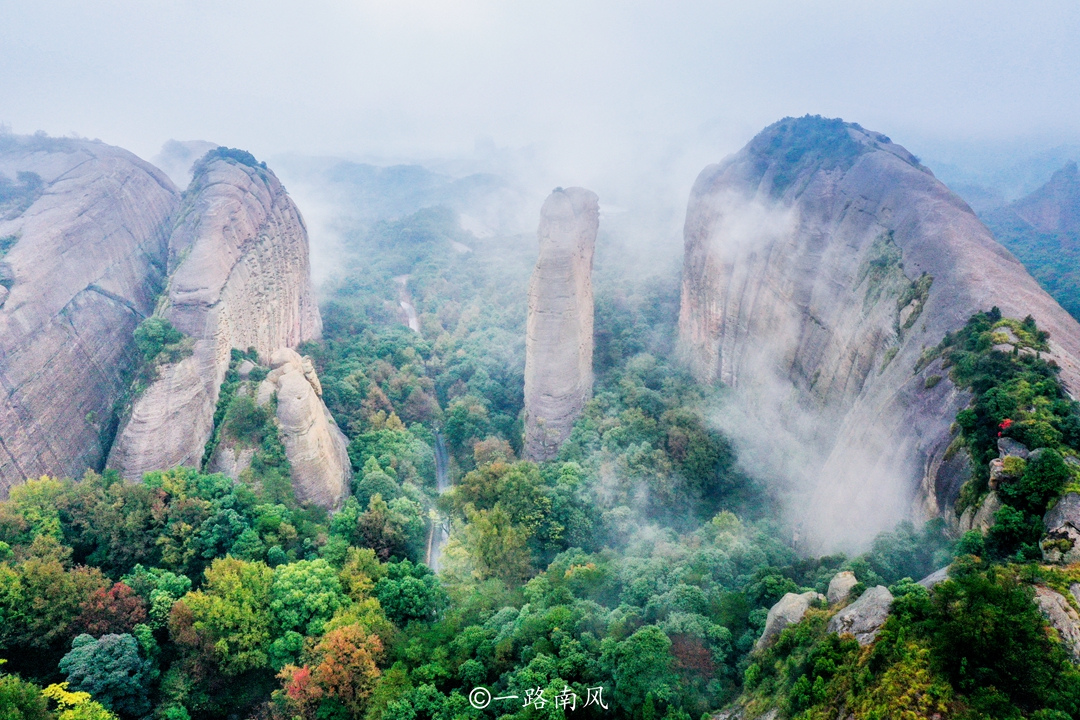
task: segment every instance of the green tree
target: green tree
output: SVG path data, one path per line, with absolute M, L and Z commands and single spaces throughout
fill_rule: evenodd
M 126 716 L 142 716 L 149 709 L 148 686 L 152 668 L 149 661 L 141 657 L 137 640 L 130 634 L 107 634 L 97 639 L 83 633 L 74 639 L 71 651 L 64 656 L 59 665 L 60 670 L 67 675 L 69 687 L 74 690 L 88 692 L 107 709 Z
M 348 605 L 350 601 L 343 591 L 336 570 L 323 559 L 317 559 L 278 566 L 273 571 L 270 605 L 279 632 L 295 631 L 308 636 L 322 635 L 324 625 L 339 609 Z
M 207 647 L 212 649 L 214 659 L 225 675 L 236 675 L 249 670 L 267 667 L 269 662 L 268 649 L 272 640 L 273 616 L 270 607 L 273 578 L 273 571 L 261 562 L 249 562 L 233 558 L 214 560 L 206 574 L 202 589 L 187 594 L 179 601 L 170 619 L 170 633 L 191 651 L 198 652 Z

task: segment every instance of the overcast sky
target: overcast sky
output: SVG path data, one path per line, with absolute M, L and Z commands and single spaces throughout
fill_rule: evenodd
M 738 148 L 760 128 L 783 116 L 817 113 L 859 122 L 919 151 L 944 145 L 1029 140 L 1047 145 L 1080 139 L 1080 2 L 1056 2 L 886 2 L 687 2 L 479 0 L 386 0 L 378 1 L 0 0 L 0 120 L 19 132 L 73 133 L 121 145 L 150 158 L 166 139 L 205 139 L 250 150 L 263 157 L 285 152 L 392 157 L 448 156 L 468 152 L 479 136 L 513 149 L 540 142 L 553 156 L 593 169 L 633 155 L 636 148 L 699 143 L 702 165 Z

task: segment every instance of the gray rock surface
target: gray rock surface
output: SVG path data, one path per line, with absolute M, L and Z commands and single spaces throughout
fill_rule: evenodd
M 999 450 L 999 457 L 1003 459 L 1007 456 L 1016 456 L 1025 459 L 1029 457 L 1029 450 L 1025 445 L 1011 438 L 1005 437 L 1000 437 L 997 442 L 997 446 Z
M 35 172 L 42 180 L 41 194 L 26 208 L 6 208 L 0 214 L 0 238 L 15 236 L 18 240 L 0 259 L 0 301 L 0 381 L 4 389 L 0 412 L 0 499 L 15 485 L 44 474 L 78 477 L 88 468 L 100 469 L 109 437 L 113 405 L 127 387 L 124 374 L 137 358 L 131 332 L 152 309 L 163 279 L 170 219 L 180 200 L 177 190 L 163 173 L 124 150 L 98 142 L 0 135 L 0 174 L 14 181 L 20 172 Z
M 568 436 L 573 423 L 592 394 L 593 316 L 594 308 L 591 278 L 595 240 L 599 222 L 598 197 L 581 187 L 555 190 L 543 204 L 538 232 L 540 253 L 529 287 L 525 371 L 525 458 L 538 461 L 552 458 Z
M 1047 294 L 1010 253 L 1000 246 L 969 208 L 904 149 L 879 134 L 851 125 L 831 126 L 828 142 L 807 150 L 814 120 L 786 120 L 766 129 L 744 149 L 698 175 L 686 214 L 684 266 L 678 350 L 699 380 L 728 384 L 746 413 L 723 427 L 762 465 L 793 457 L 774 472 L 812 488 L 794 511 L 809 550 L 855 549 L 905 517 L 943 515 L 955 498 L 955 482 L 938 483 L 951 438 L 950 423 L 971 398 L 953 386 L 939 360 L 914 371 L 925 349 L 935 347 L 946 333 L 961 328 L 972 314 L 998 305 L 1005 317 L 1022 318 L 1031 314 L 1050 335 L 1050 356 L 1062 369 L 1060 379 L 1073 394 L 1080 394 L 1080 325 Z M 928 389 L 925 380 L 933 374 L 944 378 Z
M 917 582 L 929 590 L 948 579 L 949 575 L 949 567 L 945 567 L 940 569 L 939 569 Z
M 277 399 L 277 419 L 291 470 L 292 482 L 297 499 L 331 509 L 339 507 L 348 492 L 351 468 L 346 439 L 321 399 L 321 386 L 309 359 L 288 348 L 281 348 L 273 353 L 270 363 L 272 370 L 259 386 L 258 401 L 262 405 L 275 395 Z
M 1035 602 L 1051 626 L 1057 631 L 1059 638 L 1074 662 L 1080 663 L 1080 616 L 1065 597 L 1051 589 L 1043 586 L 1036 586 Z
M 868 589 L 853 603 L 837 613 L 831 618 L 827 627 L 828 632 L 840 634 L 851 634 L 863 646 L 871 644 L 887 619 L 894 598 L 887 588 L 881 585 Z
M 849 571 L 840 571 L 831 580 L 826 595 L 827 599 L 830 605 L 840 604 L 847 601 L 851 593 L 852 589 L 858 582 L 853 572 Z
M 157 379 L 131 404 L 109 456 L 109 465 L 131 480 L 145 472 L 179 465 L 198 466 L 213 426 L 213 414 L 232 348 L 255 348 L 265 363 L 276 348 L 291 347 L 320 336 L 321 323 L 310 283 L 306 229 L 298 211 L 278 179 L 265 167 L 252 167 L 230 159 L 202 160 L 187 191 L 168 245 L 168 294 L 158 312 L 195 341 L 191 356 L 159 368 Z
M 1043 521 L 1047 536 L 1042 542 L 1043 558 L 1049 562 L 1060 563 L 1080 562 L 1080 493 L 1066 493 L 1044 517 Z
M 995 491 L 991 491 L 977 507 L 969 507 L 962 515 L 959 521 L 959 529 L 962 534 L 972 530 L 977 530 L 984 533 L 992 527 L 995 521 L 995 514 L 1002 506 L 1000 499 Z
M 817 601 L 824 601 L 825 597 L 818 593 L 810 591 L 802 594 L 790 593 L 785 594 L 768 612 L 766 623 L 761 636 L 754 647 L 759 650 L 769 647 L 784 629 L 801 621 L 811 604 Z

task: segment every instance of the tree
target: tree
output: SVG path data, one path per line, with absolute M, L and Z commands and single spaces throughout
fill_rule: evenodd
M 56 720 L 117 720 L 116 716 L 99 703 L 92 700 L 89 693 L 80 691 L 72 692 L 68 690 L 68 682 L 48 686 L 41 692 L 44 696 L 55 701 L 59 712 Z
M 492 510 L 474 510 L 467 508 L 468 523 L 464 533 L 464 545 L 486 577 L 497 577 L 512 587 L 520 583 L 530 574 L 532 561 L 528 546 L 528 533 L 524 528 L 514 525 L 508 514 L 498 502 Z
M 150 662 L 140 657 L 138 641 L 130 634 L 107 634 L 96 640 L 89 635 L 83 634 L 74 639 L 71 650 L 60 662 L 59 667 L 67 676 L 69 686 L 74 690 L 88 692 L 107 709 L 128 716 L 141 716 L 149 710 L 150 704 L 147 695 L 151 669 Z
M 42 695 L 41 688 L 31 682 L 25 681 L 17 676 L 5 674 L 0 669 L 0 720 L 52 720 L 52 716 L 48 709 L 47 699 Z M 0 659 L 0 667 L 6 661 Z
M 31 546 L 33 555 L 12 569 L 5 565 L 0 566 L 0 631 L 0 647 L 19 646 L 40 649 L 54 648 L 71 636 L 71 629 L 83 603 L 96 591 L 107 586 L 107 581 L 99 570 L 83 567 L 65 569 L 64 564 L 70 552 L 50 537 L 40 535 Z
M 611 670 L 615 683 L 614 697 L 617 703 L 629 713 L 643 704 L 650 693 L 658 700 L 666 702 L 673 698 L 678 679 L 672 668 L 671 642 L 663 631 L 654 625 L 649 625 L 639 629 L 626 640 L 616 643 L 609 639 L 605 640 L 605 660 Z
M 270 607 L 273 613 L 277 628 L 280 632 L 295 631 L 308 636 L 322 635 L 324 624 L 341 608 L 350 603 L 343 591 L 335 569 L 322 559 L 279 565 L 273 572 Z
M 267 667 L 269 659 L 268 649 L 272 640 L 271 630 L 273 621 L 270 606 L 273 571 L 261 562 L 249 562 L 229 557 L 215 561 L 205 573 L 206 580 L 201 590 L 189 593 L 177 602 L 170 619 L 170 633 L 191 651 L 201 652 L 210 647 L 218 666 L 225 675 L 236 675 L 248 670 Z
M 109 633 L 117 634 L 130 632 L 134 626 L 146 620 L 146 612 L 145 603 L 129 586 L 122 582 L 117 582 L 110 589 L 98 588 L 80 607 L 80 613 L 75 622 L 75 626 L 92 636 L 100 636 Z
M 381 673 L 376 663 L 383 650 L 382 642 L 378 636 L 368 633 L 360 624 L 350 624 L 327 632 L 313 649 L 311 662 L 303 667 L 287 666 L 278 677 L 283 681 L 288 705 L 304 718 L 326 717 L 334 706 L 342 707 L 350 717 L 360 717 Z
M 391 563 L 386 566 L 387 574 L 375 584 L 374 594 L 390 619 L 399 625 L 403 625 L 412 620 L 428 620 L 434 618 L 447 602 L 447 598 L 438 580 L 425 565 L 414 564 L 407 560 L 396 563 Z

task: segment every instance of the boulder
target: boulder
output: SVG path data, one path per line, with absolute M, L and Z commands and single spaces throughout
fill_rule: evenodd
M 1043 586 L 1035 586 L 1035 601 L 1044 616 L 1057 633 L 1060 640 L 1074 662 L 1080 663 L 1080 616 L 1065 597 L 1051 589 Z
M 834 605 L 846 602 L 850 595 L 853 587 L 859 582 L 852 571 L 840 571 L 831 579 L 826 596 L 830 605 Z
M 306 228 L 295 205 L 273 173 L 261 165 L 251 165 L 233 157 L 210 154 L 198 164 L 168 244 L 168 293 L 158 312 L 192 340 L 191 355 L 157 368 L 157 379 L 134 400 L 124 418 L 109 457 L 109 465 L 127 479 L 136 479 L 148 471 L 181 465 L 198 467 L 213 429 L 213 418 L 221 383 L 228 368 L 232 349 L 255 348 L 264 364 L 278 347 L 293 347 L 320 335 L 321 322 L 311 286 Z
M 124 150 L 96 141 L 13 136 L 0 134 L 0 174 L 24 190 L 13 205 L 0 201 L 0 366 L 0 498 L 5 497 L 12 486 L 43 475 L 79 477 L 88 469 L 101 469 L 112 434 L 114 406 L 127 388 L 127 372 L 138 360 L 132 331 L 152 311 L 164 280 L 170 222 L 181 197 L 171 181 L 157 169 Z
M 1048 562 L 1066 564 L 1080 561 L 1080 493 L 1070 492 L 1061 497 L 1051 510 L 1046 513 L 1043 520 L 1047 536 L 1041 544 L 1044 559 Z
M 865 591 L 856 601 L 833 616 L 828 623 L 827 630 L 832 633 L 853 635 L 862 646 L 870 645 L 887 619 L 894 598 L 887 588 L 879 585 Z
M 573 423 L 592 394 L 593 317 L 594 307 L 591 277 L 595 239 L 599 222 L 598 197 L 590 191 L 580 188 L 558 188 L 544 201 L 538 233 L 540 253 L 529 285 L 525 369 L 525 458 L 537 461 L 551 459 L 569 435 Z
M 309 359 L 288 348 L 280 348 L 273 353 L 270 363 L 272 369 L 265 380 L 260 383 L 257 402 L 264 404 L 276 395 L 277 400 L 276 413 L 282 441 L 289 461 L 293 487 L 298 500 L 330 509 L 338 508 L 348 493 L 351 468 L 346 439 L 320 398 L 321 386 Z
M 1029 450 L 1025 445 L 1011 438 L 1006 437 L 1002 437 L 997 440 L 997 445 L 999 452 L 999 458 L 1003 458 L 1010 455 L 1019 457 L 1025 459 L 1029 458 Z
M 813 591 L 800 594 L 792 593 L 785 594 L 768 612 L 765 629 L 754 647 L 759 650 L 769 647 L 786 627 L 799 623 L 811 605 L 816 602 L 824 601 L 825 597 Z
M 933 474 L 949 451 L 953 418 L 970 403 L 970 393 L 954 388 L 940 365 L 921 362 L 925 348 L 935 348 L 946 333 L 961 329 L 972 315 L 998 305 L 1005 318 L 1033 317 L 1051 338 L 1044 357 L 1062 367 L 1059 377 L 1071 394 L 1080 394 L 1080 325 L 1049 296 L 1010 253 L 1001 247 L 969 207 L 913 156 L 880 133 L 837 120 L 789 117 L 765 129 L 739 152 L 702 170 L 692 190 L 686 212 L 678 352 L 698 380 L 730 387 L 733 412 L 717 413 L 720 426 L 770 471 L 807 490 L 794 507 L 807 551 L 858 550 L 882 530 L 909 516 L 941 516 L 955 499 L 956 487 Z M 931 373 L 943 379 L 926 387 Z
M 949 573 L 949 567 L 944 567 L 934 572 L 920 580 L 918 584 L 930 590 L 938 584 L 948 579 Z

